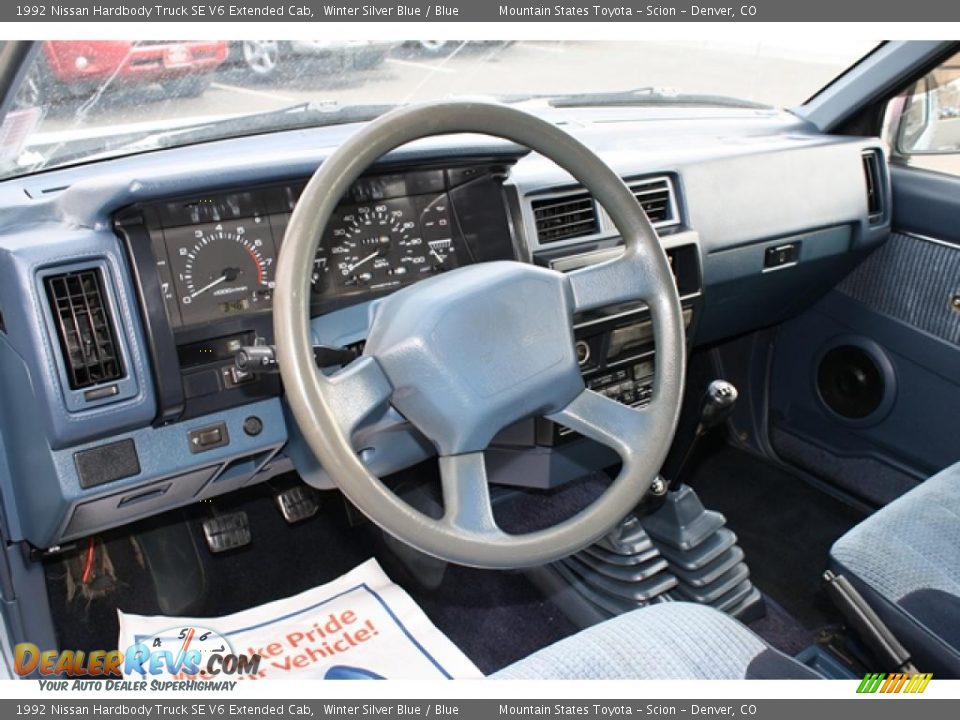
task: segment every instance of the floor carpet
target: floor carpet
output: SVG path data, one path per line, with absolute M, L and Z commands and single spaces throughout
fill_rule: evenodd
M 755 585 L 810 631 L 840 619 L 822 589 L 822 574 L 826 566 L 829 549 L 834 541 L 864 518 L 863 514 L 779 467 L 745 452 L 729 447 L 725 447 L 706 456 L 696 467 L 688 480 L 708 509 L 717 510 L 726 515 L 728 526 L 737 534 Z

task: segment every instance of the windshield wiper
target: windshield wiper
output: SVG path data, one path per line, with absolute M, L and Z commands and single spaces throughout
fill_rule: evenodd
M 147 135 L 122 149 L 127 150 L 133 149 L 162 148 L 261 133 L 369 121 L 396 107 L 392 104 L 344 106 L 305 102 L 274 110 L 201 122 Z

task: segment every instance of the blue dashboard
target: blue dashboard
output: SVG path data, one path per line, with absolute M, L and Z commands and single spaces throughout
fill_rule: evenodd
M 95 162 L 0 182 L 0 493 L 5 538 L 48 548 L 185 504 L 205 500 L 294 469 L 317 488 L 333 486 L 304 443 L 285 405 L 280 377 L 239 373 L 232 360 L 237 347 L 272 339 L 273 265 L 282 246 L 286 221 L 308 176 L 354 127 L 350 125 L 220 141 Z M 888 236 L 890 209 L 883 149 L 876 139 L 823 136 L 788 113 L 748 110 L 620 110 L 543 111 L 589 145 L 621 174 L 654 222 L 673 265 L 692 348 L 782 321 L 811 304 Z M 321 241 L 311 273 L 313 332 L 316 342 L 360 352 L 378 299 L 423 277 L 470 263 L 510 259 L 566 271 L 615 256 L 620 239 L 603 210 L 554 165 L 509 143 L 486 137 L 448 135 L 400 148 L 369 170 L 342 201 Z M 628 404 L 644 404 L 657 360 L 645 307 L 613 307 L 576 318 L 577 351 L 586 385 Z M 487 455 L 492 482 L 548 488 L 615 461 L 608 450 L 533 417 L 503 432 Z M 354 447 L 377 474 L 386 475 L 430 457 L 434 449 L 391 409 L 358 431 Z

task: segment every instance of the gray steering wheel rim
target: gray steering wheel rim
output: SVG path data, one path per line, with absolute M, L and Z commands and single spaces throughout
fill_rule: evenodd
M 685 343 L 680 303 L 670 267 L 655 231 L 624 181 L 591 150 L 553 124 L 522 111 L 493 103 L 444 101 L 404 107 L 383 115 L 353 135 L 325 160 L 305 188 L 289 222 L 277 265 L 274 322 L 277 356 L 289 404 L 303 436 L 325 470 L 348 499 L 373 522 L 405 543 L 436 557 L 469 566 L 502 569 L 541 565 L 571 554 L 599 539 L 639 502 L 662 465 L 675 430 L 682 397 L 685 362 Z M 522 535 L 470 533 L 446 521 L 429 518 L 400 499 L 366 468 L 351 444 L 350 429 L 338 415 L 352 411 L 337 394 L 337 376 L 326 377 L 316 369 L 309 325 L 310 269 L 328 219 L 352 183 L 378 159 L 401 145 L 431 136 L 461 133 L 489 135 L 516 142 L 550 159 L 573 176 L 603 206 L 626 242 L 621 258 L 583 271 L 572 291 L 581 310 L 628 298 L 609 298 L 603 282 L 607 276 L 622 284 L 638 273 L 646 273 L 652 293 L 643 299 L 650 309 L 658 355 L 652 400 L 646 409 L 646 438 L 614 438 L 608 444 L 623 458 L 623 470 L 601 497 L 576 515 L 550 527 Z M 591 420 L 574 411 L 552 416 L 589 435 Z M 337 375 L 349 374 L 356 362 Z

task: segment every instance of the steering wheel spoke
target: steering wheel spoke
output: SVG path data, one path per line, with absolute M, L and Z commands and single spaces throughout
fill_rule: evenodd
M 328 401 L 344 435 L 349 437 L 361 422 L 387 403 L 392 393 L 392 386 L 375 359 L 371 357 L 361 357 L 328 378 L 329 390 Z
M 439 464 L 445 512 L 442 520 L 455 530 L 488 538 L 501 537 L 505 534 L 499 529 L 494 518 L 487 477 L 484 457 L 482 451 L 458 455 L 439 456 Z
M 649 407 L 633 408 L 591 390 L 584 390 L 559 412 L 549 415 L 549 419 L 615 450 L 626 464 L 633 457 L 637 448 L 642 446 L 642 438 L 653 437 L 654 423 L 655 418 Z
M 581 312 L 626 302 L 645 301 L 649 304 L 650 299 L 655 296 L 656 288 L 650 280 L 651 274 L 638 253 L 627 250 L 623 255 L 613 260 L 579 269 L 567 274 L 573 295 L 574 311 Z

